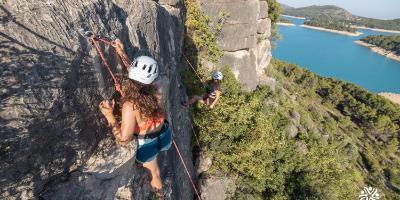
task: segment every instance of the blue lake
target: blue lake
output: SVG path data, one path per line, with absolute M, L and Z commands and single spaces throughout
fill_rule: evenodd
M 287 18 L 298 26 L 291 27 L 279 26 L 279 31 L 282 36 L 282 40 L 278 41 L 276 47 L 272 53 L 274 58 L 297 64 L 318 74 L 327 77 L 332 77 L 357 84 L 372 92 L 387 92 L 400 93 L 400 62 L 395 61 L 375 53 L 366 48 L 354 43 L 357 40 L 368 35 L 391 35 L 394 33 L 386 33 L 367 30 L 358 30 L 365 33 L 357 37 L 352 37 L 333 33 L 314 30 L 300 27 L 304 20 L 291 18 Z

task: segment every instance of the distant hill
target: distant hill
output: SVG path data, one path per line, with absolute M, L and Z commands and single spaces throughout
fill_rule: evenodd
M 292 9 L 295 8 L 288 5 L 280 3 L 281 8 L 284 9 Z
M 400 31 L 400 19 L 386 20 L 375 19 L 371 18 L 359 17 L 359 19 L 355 21 L 349 22 L 352 23 L 354 25 L 360 26 L 364 26 L 372 28 L 384 29 L 389 30 L 395 30 Z
M 296 8 L 291 7 L 287 5 L 282 5 L 282 10 L 282 14 L 294 16 L 299 17 L 304 17 L 307 19 L 316 19 L 321 18 L 325 19 L 327 18 L 333 21 L 336 21 L 341 23 L 345 23 L 349 25 L 364 26 L 371 28 L 376 28 L 390 30 L 400 30 L 400 19 L 384 20 L 362 17 L 354 15 L 346 10 L 337 6 L 331 5 L 327 5 L 319 6 L 315 5 L 306 7 Z
M 296 8 L 283 6 L 282 9 L 282 14 L 295 16 L 300 17 L 304 17 L 309 19 L 311 18 L 315 18 L 321 16 L 327 17 L 335 19 L 348 20 L 356 20 L 356 17 L 354 16 L 349 12 L 342 8 L 335 6 L 331 5 L 317 6 L 312 6 L 304 7 L 300 8 Z

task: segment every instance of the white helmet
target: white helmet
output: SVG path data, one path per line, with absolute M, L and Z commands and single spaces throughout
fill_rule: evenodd
M 153 58 L 146 56 L 138 56 L 132 63 L 130 67 L 129 76 L 130 79 L 140 82 L 144 84 L 151 84 L 158 76 L 158 67 L 157 63 Z
M 215 80 L 222 80 L 223 79 L 223 75 L 220 71 L 216 71 L 213 75 L 212 78 Z

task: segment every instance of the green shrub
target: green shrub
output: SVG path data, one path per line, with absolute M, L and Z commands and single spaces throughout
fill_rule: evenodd
M 281 12 L 281 8 L 279 2 L 278 2 L 275 0 L 266 0 L 268 4 L 268 16 L 271 20 L 272 23 L 277 23 L 279 20 Z
M 281 36 L 278 31 L 278 26 L 275 24 L 280 21 L 279 20 L 281 12 L 281 8 L 279 2 L 276 1 L 278 0 L 266 0 L 268 4 L 268 18 L 272 19 L 271 20 L 272 25 L 271 28 L 271 36 L 269 39 L 271 40 L 273 48 L 274 47 L 276 46 L 276 41 L 280 40 L 281 38 Z
M 224 53 L 217 47 L 216 40 L 216 33 L 219 29 L 220 25 L 218 23 L 215 28 L 211 26 L 211 22 L 210 18 L 203 13 L 197 5 L 195 0 L 186 0 L 184 1 L 186 9 L 185 32 L 186 35 L 185 40 L 184 52 L 190 56 L 190 58 L 197 57 L 198 54 L 201 57 L 206 58 L 213 62 L 217 62 Z M 224 17 L 225 15 L 221 16 Z

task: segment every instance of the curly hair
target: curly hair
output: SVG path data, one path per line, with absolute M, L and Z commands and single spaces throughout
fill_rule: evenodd
M 124 95 L 122 99 L 122 103 L 129 102 L 134 103 L 134 109 L 138 110 L 144 117 L 151 119 L 156 119 L 164 117 L 164 111 L 163 107 L 159 103 L 157 95 L 158 87 L 152 84 L 143 84 L 133 80 L 127 79 L 129 80 L 124 81 L 122 88 Z

